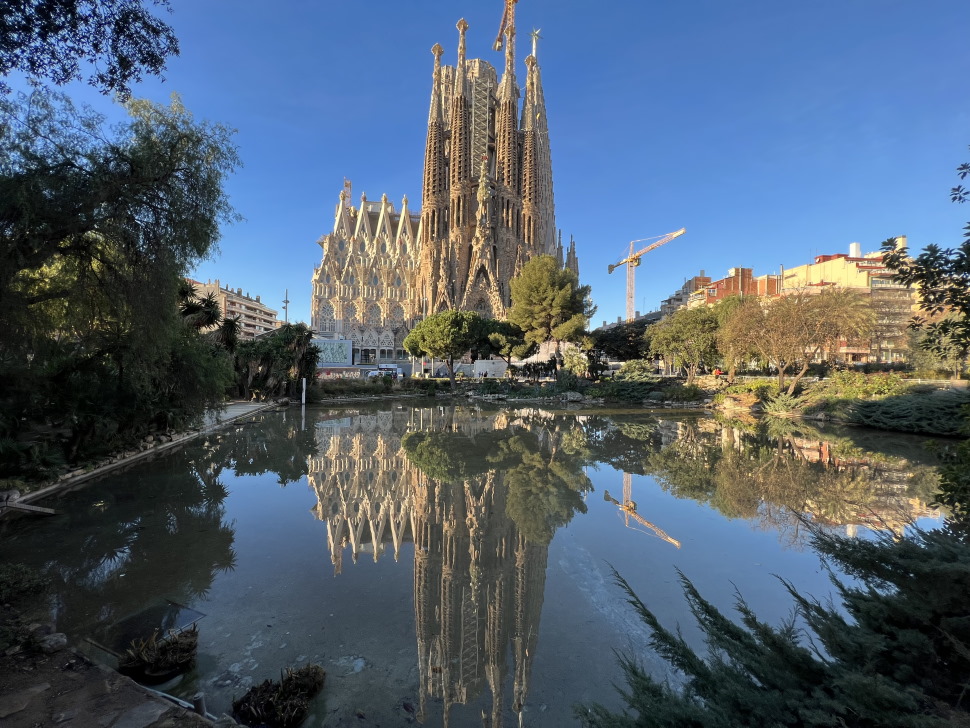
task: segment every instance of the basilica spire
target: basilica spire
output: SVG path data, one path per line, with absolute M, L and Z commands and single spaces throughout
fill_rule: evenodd
M 538 61 L 535 55 L 539 31 L 532 31 L 532 54 L 526 58 L 527 72 L 525 97 L 522 108 L 521 128 L 523 136 L 522 169 L 522 182 L 524 235 L 527 243 L 531 245 L 536 254 L 556 254 L 556 234 L 552 180 L 551 155 L 545 104 Z
M 450 156 L 451 227 L 461 227 L 466 225 L 467 205 L 468 201 L 466 191 L 472 175 L 470 155 L 471 143 L 471 131 L 469 117 L 469 102 L 467 94 L 466 67 L 466 32 L 469 24 L 462 18 L 456 26 L 459 31 L 458 59 L 456 69 L 452 102 Z
M 445 131 L 442 113 L 441 90 L 441 58 L 443 50 L 439 44 L 435 44 L 432 49 L 434 57 L 433 84 L 426 145 L 423 187 L 423 208 L 422 213 L 423 233 L 429 241 L 436 239 L 444 226 L 443 216 L 434 213 L 444 211 L 447 200 L 446 192 L 447 178 L 446 180 Z

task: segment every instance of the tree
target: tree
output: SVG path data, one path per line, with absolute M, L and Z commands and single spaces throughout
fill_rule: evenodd
M 223 351 L 178 314 L 181 283 L 189 267 L 205 258 L 215 246 L 221 225 L 235 218 L 222 186 L 238 162 L 230 131 L 222 126 L 195 122 L 176 97 L 168 107 L 135 100 L 128 104 L 131 122 L 107 131 L 102 118 L 54 94 L 39 91 L 29 96 L 0 98 L 0 315 L 0 452 L 9 447 L 12 462 L 65 458 L 73 460 L 106 448 L 122 446 L 151 427 L 170 427 L 190 420 L 223 400 L 231 363 Z
M 448 369 L 451 386 L 455 385 L 454 361 L 473 349 L 487 342 L 487 330 L 483 318 L 476 312 L 450 310 L 431 315 L 418 323 L 404 339 L 403 346 L 413 356 L 426 355 L 444 360 Z
M 924 251 L 915 258 L 910 258 L 905 247 L 898 245 L 898 238 L 890 238 L 882 243 L 884 264 L 892 270 L 895 282 L 919 288 L 919 307 L 931 317 L 927 319 L 915 317 L 913 324 L 915 328 L 925 330 L 928 335 L 921 345 L 944 359 L 961 359 L 965 362 L 970 346 L 970 224 L 964 227 L 963 242 L 956 248 L 942 249 L 934 244 L 926 245 Z M 951 201 L 965 203 L 970 197 L 970 192 L 961 185 L 951 188 Z M 964 163 L 957 168 L 958 176 L 963 180 L 970 174 L 970 163 Z
M 721 345 L 737 351 L 756 352 L 758 358 L 777 368 L 779 389 L 783 389 L 790 373 L 787 393 L 792 395 L 812 363 L 824 354 L 833 356 L 843 344 L 863 341 L 869 332 L 872 324 L 872 312 L 863 296 L 846 289 L 826 289 L 816 293 L 801 291 L 775 299 L 744 299 L 725 319 Z
M 265 398 L 287 395 L 295 395 L 297 384 L 305 378 L 313 382 L 320 351 L 312 342 L 312 332 L 305 323 L 294 324 L 285 324 L 267 335 L 238 345 L 236 349 L 236 364 L 239 388 L 242 396 L 248 397 L 255 391 Z
M 649 351 L 650 345 L 644 336 L 649 324 L 644 320 L 636 320 L 631 322 L 616 324 L 608 327 L 595 330 L 592 334 L 597 349 L 601 351 L 611 360 L 624 361 L 644 358 Z
M 692 385 L 701 366 L 713 364 L 717 356 L 717 335 L 718 319 L 712 308 L 702 307 L 679 309 L 668 317 L 653 325 L 647 330 L 650 337 L 652 351 L 686 370 L 687 374 L 686 385 Z
M 756 353 L 748 336 L 750 332 L 745 319 L 747 311 L 740 311 L 746 306 L 755 305 L 758 300 L 750 297 L 729 296 L 718 303 L 714 309 L 718 321 L 717 346 L 727 368 L 727 381 L 733 384 L 738 366 L 755 357 Z
M 171 27 L 150 12 L 143 0 L 6 0 L 0 13 L 0 76 L 5 77 L 16 71 L 23 72 L 34 84 L 43 79 L 58 85 L 82 79 L 81 63 L 93 67 L 87 82 L 106 94 L 113 93 L 126 100 L 129 96 L 131 83 L 140 81 L 143 74 L 158 75 L 164 70 L 167 58 L 179 54 L 178 42 Z M 169 9 L 168 0 L 151 0 L 151 4 Z M 9 92 L 9 86 L 0 80 L 0 92 Z
M 523 359 L 535 352 L 536 348 L 535 344 L 526 342 L 524 332 L 517 325 L 510 322 L 494 319 L 485 319 L 483 323 L 487 337 L 487 346 L 485 352 L 499 356 L 510 367 L 513 359 Z
M 557 349 L 561 341 L 578 341 L 584 334 L 589 321 L 595 310 L 590 298 L 590 286 L 579 286 L 576 274 L 570 270 L 561 268 L 554 256 L 542 255 L 532 259 L 524 266 L 520 275 L 510 281 L 512 303 L 508 315 L 509 321 L 521 327 L 527 342 L 540 345 L 548 341 L 556 341 Z

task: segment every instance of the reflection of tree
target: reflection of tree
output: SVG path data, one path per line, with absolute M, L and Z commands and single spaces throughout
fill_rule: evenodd
M 486 457 L 487 446 L 497 439 L 494 433 L 480 434 L 474 437 L 458 432 L 413 431 L 404 435 L 400 443 L 411 462 L 428 477 L 443 482 L 460 482 L 488 471 L 492 467 Z
M 201 446 L 189 448 L 179 456 L 152 465 L 151 470 L 135 468 L 122 477 L 133 482 L 123 487 L 115 478 L 65 496 L 54 506 L 64 514 L 51 521 L 49 528 L 26 527 L 5 537 L 7 553 L 17 552 L 17 559 L 28 563 L 51 550 L 44 543 L 55 539 L 58 546 L 57 561 L 46 564 L 32 563 L 50 575 L 60 630 L 74 633 L 95 624 L 95 635 L 103 635 L 121 620 L 168 600 L 185 603 L 204 597 L 217 573 L 234 567 L 233 527 L 223 523 L 225 490 L 215 477 L 205 483 L 192 461 L 204 451 Z M 166 607 L 158 613 L 164 620 L 178 607 Z
M 577 430 L 560 421 L 551 420 L 531 423 L 515 431 L 509 429 L 488 431 L 471 436 L 460 432 L 417 431 L 405 434 L 401 443 L 410 461 L 428 477 L 445 484 L 460 484 L 489 472 L 496 474 L 507 489 L 507 511 L 527 540 L 548 545 L 557 528 L 568 523 L 576 512 L 587 512 L 581 495 L 593 487 L 583 470 L 585 438 L 577 437 Z
M 499 444 L 499 451 L 491 458 L 507 467 L 504 478 L 508 491 L 506 510 L 528 541 L 548 545 L 558 527 L 566 525 L 577 511 L 583 513 L 587 510 L 582 494 L 592 489 L 592 485 L 582 469 L 583 461 L 562 449 L 557 451 L 541 447 L 538 437 L 532 432 L 523 432 Z
M 316 454 L 316 443 L 313 428 L 304 428 L 298 418 L 289 412 L 285 412 L 280 415 L 265 417 L 258 427 L 244 427 L 233 434 L 220 438 L 220 450 L 226 453 L 226 464 L 238 475 L 261 475 L 268 472 L 277 473 L 279 485 L 303 481 L 308 473 L 308 458 Z
M 701 432 L 692 427 L 682 428 L 684 437 L 646 456 L 646 466 L 663 488 L 680 497 L 703 501 L 730 518 L 758 519 L 766 526 L 789 532 L 792 539 L 799 539 L 801 520 L 806 515 L 823 524 L 855 526 L 861 525 L 898 530 L 916 512 L 920 511 L 927 499 L 910 499 L 931 486 L 933 466 L 911 463 L 901 458 L 867 451 L 845 436 L 824 433 L 810 425 L 786 419 L 766 418 L 757 432 L 745 432 L 722 424 L 715 432 Z

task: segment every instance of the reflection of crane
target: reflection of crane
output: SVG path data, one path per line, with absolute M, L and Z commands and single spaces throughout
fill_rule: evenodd
M 627 264 L 626 300 L 626 322 L 632 321 L 635 317 L 634 300 L 634 290 L 635 286 L 634 277 L 635 267 L 639 266 L 641 256 L 663 245 L 686 232 L 685 228 L 665 235 L 639 251 L 634 252 L 634 244 L 654 238 L 648 238 L 630 241 L 630 251 L 628 256 L 617 263 L 608 266 L 608 272 L 612 273 L 618 267 Z
M 506 29 L 507 25 L 511 24 L 514 32 L 514 5 L 519 0 L 505 0 L 505 7 L 497 36 L 492 48 L 499 52 L 503 47 L 503 35 Z
M 622 504 L 615 499 L 611 497 L 608 491 L 604 491 L 604 500 L 611 502 L 619 508 L 624 514 L 626 526 L 630 527 L 629 520 L 631 517 L 640 524 L 650 529 L 659 537 L 663 540 L 673 545 L 679 549 L 682 545 L 679 541 L 671 537 L 658 527 L 645 519 L 637 513 L 636 504 L 631 498 L 632 490 L 632 476 L 628 473 L 624 473 L 624 492 L 623 496 L 624 500 Z

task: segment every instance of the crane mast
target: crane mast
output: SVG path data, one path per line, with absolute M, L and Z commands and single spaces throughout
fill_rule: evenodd
M 634 296 L 635 290 L 635 268 L 640 265 L 640 256 L 655 249 L 678 237 L 686 232 L 685 227 L 681 229 L 663 236 L 649 245 L 638 251 L 634 252 L 634 244 L 653 239 L 647 238 L 630 241 L 630 252 L 628 256 L 617 263 L 608 266 L 608 273 L 612 273 L 618 267 L 627 265 L 626 297 L 626 321 L 631 322 L 635 316 Z

